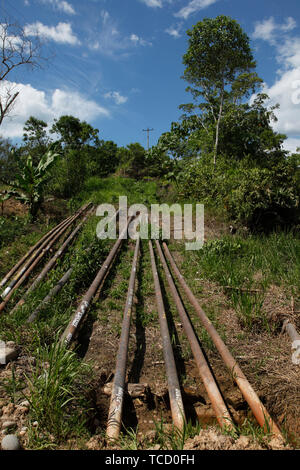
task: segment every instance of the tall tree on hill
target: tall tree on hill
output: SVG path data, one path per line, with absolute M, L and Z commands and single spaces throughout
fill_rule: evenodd
M 97 145 L 99 142 L 98 134 L 99 130 L 93 127 L 85 121 L 81 121 L 79 118 L 69 115 L 65 115 L 55 120 L 50 132 L 58 136 L 57 144 L 61 147 L 62 153 L 62 158 L 59 162 L 59 168 L 56 168 L 56 187 L 54 192 L 64 197 L 70 197 L 80 190 L 86 177 L 90 160 L 89 149 L 91 145 Z
M 211 116 L 214 126 L 214 147 L 213 152 L 214 166 L 216 162 L 218 150 L 220 124 L 223 117 L 224 101 L 229 100 L 236 103 L 252 91 L 253 93 L 261 80 L 254 70 L 256 66 L 249 44 L 249 39 L 237 22 L 228 16 L 221 15 L 215 18 L 206 18 L 187 31 L 189 38 L 189 47 L 183 58 L 183 62 L 186 67 L 182 77 L 194 86 L 186 89 L 191 92 L 196 104 L 180 105 L 187 113 L 193 113 L 197 109 L 206 116 L 202 118 L 201 114 L 199 121 L 206 132 L 210 133 L 207 123 L 207 113 Z
M 23 139 L 24 145 L 20 149 L 20 153 L 29 153 L 33 160 L 34 164 L 38 164 L 40 159 L 42 155 L 46 153 L 47 149 L 50 144 L 50 139 L 47 133 L 47 123 L 37 118 L 30 116 L 28 120 L 25 122 L 23 130 Z
M 91 143 L 97 143 L 99 130 L 93 127 L 85 121 L 81 121 L 77 118 L 73 116 L 67 115 L 63 115 L 58 120 L 56 119 L 50 131 L 50 132 L 59 136 L 59 142 L 65 147 L 72 149 L 77 150 L 81 148 L 85 145 Z

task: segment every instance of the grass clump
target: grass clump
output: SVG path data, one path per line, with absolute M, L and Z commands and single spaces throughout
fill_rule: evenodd
M 283 288 L 287 295 L 294 295 L 297 299 L 300 295 L 300 237 L 292 232 L 275 232 L 269 235 L 252 235 L 247 237 L 237 236 L 224 236 L 219 239 L 208 241 L 201 250 L 185 254 L 190 271 L 194 270 L 200 278 L 214 282 L 223 287 L 225 292 L 236 311 L 240 322 L 243 327 L 250 329 L 256 328 L 268 331 L 272 328 L 263 308 L 266 293 L 270 287 L 275 285 Z
M 55 442 L 59 443 L 68 436 L 77 435 L 87 432 L 85 427 L 90 404 L 87 399 L 86 388 L 86 382 L 91 372 L 91 368 L 87 365 L 79 361 L 75 352 L 67 350 L 57 342 L 48 347 L 41 347 L 37 350 L 36 359 L 36 365 L 27 379 L 29 391 L 29 396 L 26 397 L 30 403 L 30 414 L 31 422 L 37 421 L 39 431 L 55 437 Z M 32 439 L 31 445 L 36 448 L 36 440 L 39 436 L 35 433 L 31 433 Z M 83 390 L 83 384 L 85 381 L 85 390 Z M 81 388 L 82 394 L 78 393 Z

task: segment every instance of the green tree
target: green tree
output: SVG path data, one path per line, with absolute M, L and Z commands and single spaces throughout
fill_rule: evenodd
M 272 123 L 277 121 L 274 111 L 279 106 L 277 105 L 267 108 L 264 103 L 269 97 L 265 94 L 258 94 L 251 105 L 247 103 L 241 104 L 226 103 L 224 112 L 223 123 L 220 135 L 220 143 L 219 148 L 221 153 L 227 157 L 231 161 L 250 157 L 258 165 L 262 167 L 270 167 L 277 163 L 286 159 L 287 152 L 283 150 L 282 145 L 287 136 L 278 133 L 273 130 Z
M 91 143 L 97 144 L 98 140 L 98 136 L 99 130 L 93 127 L 85 121 L 81 121 L 77 118 L 73 116 L 68 115 L 64 115 L 57 120 L 55 120 L 50 132 L 58 135 L 60 144 L 64 147 L 75 149 L 80 149 L 85 145 Z
M 86 122 L 79 119 L 73 116 L 65 115 L 56 120 L 51 128 L 50 132 L 58 136 L 57 142 L 60 146 L 62 151 L 62 159 L 53 171 L 54 177 L 50 190 L 59 196 L 66 197 L 70 197 L 80 190 L 88 173 L 89 159 L 90 158 L 88 150 L 91 145 L 97 145 L 99 141 L 98 135 L 99 131 Z
M 142 145 L 138 143 L 131 143 L 126 147 L 121 147 L 118 151 L 118 158 L 120 162 L 120 170 L 126 175 L 134 178 L 138 178 L 143 177 L 147 173 L 146 168 L 146 151 Z
M 95 146 L 89 146 L 86 148 L 88 164 L 88 172 L 91 177 L 95 175 L 105 177 L 109 175 L 114 173 L 119 163 L 118 156 L 117 158 L 118 147 L 116 143 L 112 141 L 99 140 Z
M 249 44 L 249 39 L 237 22 L 228 16 L 221 15 L 215 18 L 206 18 L 202 21 L 197 23 L 192 29 L 187 31 L 189 38 L 189 47 L 183 58 L 183 62 L 186 67 L 182 77 L 194 86 L 186 89 L 192 93 L 195 101 L 201 100 L 199 104 L 192 104 L 180 106 L 187 112 L 193 112 L 197 108 L 204 113 L 204 119 L 200 117 L 200 122 L 205 131 L 209 134 L 210 130 L 205 121 L 205 114 L 210 113 L 214 124 L 214 142 L 213 157 L 215 166 L 218 150 L 220 126 L 222 122 L 224 103 L 227 98 L 236 102 L 242 99 L 249 91 L 253 91 L 261 81 L 254 71 L 256 65 Z
M 38 164 L 39 158 L 46 152 L 48 147 L 50 143 L 50 139 L 47 133 L 47 128 L 48 126 L 46 122 L 38 119 L 30 115 L 30 118 L 25 122 L 23 135 L 23 139 L 24 145 L 19 149 L 23 153 L 28 153 L 31 155 L 34 164 Z
M 39 163 L 35 166 L 32 157 L 29 155 L 25 158 L 20 157 L 20 155 L 16 153 L 16 158 L 18 169 L 15 176 L 15 180 L 10 182 L 9 184 L 12 190 L 7 193 L 6 198 L 14 197 L 29 206 L 29 214 L 32 219 L 36 218 L 39 209 L 43 200 L 44 192 L 46 184 L 50 176 L 50 172 L 49 171 L 59 156 L 57 152 L 51 149 L 39 159 Z
M 17 165 L 15 157 L 14 152 L 13 153 L 14 148 L 9 139 L 5 139 L 0 136 L 0 181 L 4 184 L 8 184 L 13 178 L 17 168 Z

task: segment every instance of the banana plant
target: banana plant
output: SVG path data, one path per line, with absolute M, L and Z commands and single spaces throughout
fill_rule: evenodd
M 14 181 L 9 184 L 12 189 L 7 192 L 5 199 L 13 197 L 29 206 L 29 215 L 31 219 L 35 219 L 43 199 L 45 185 L 49 178 L 49 171 L 61 155 L 52 148 L 50 148 L 41 158 L 37 166 L 34 166 L 32 157 L 29 154 L 26 158 L 22 158 L 16 154 L 15 155 L 18 167 L 18 171 Z

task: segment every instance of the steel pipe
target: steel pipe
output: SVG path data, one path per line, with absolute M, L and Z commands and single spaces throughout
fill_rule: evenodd
M 73 271 L 73 268 L 70 268 L 58 282 L 55 287 L 52 288 L 49 293 L 43 300 L 30 316 L 28 318 L 26 322 L 27 323 L 31 323 L 35 321 L 43 307 L 48 304 L 53 297 L 58 294 L 58 293 L 62 288 L 69 280 Z
M 121 334 L 117 356 L 115 373 L 112 390 L 106 435 L 111 439 L 117 439 L 119 435 L 121 426 L 122 412 L 124 398 L 124 394 L 128 348 L 131 317 L 137 266 L 140 242 L 140 237 L 137 238 L 129 283 L 129 284 L 123 318 Z
M 68 237 L 42 270 L 41 272 L 36 278 L 27 291 L 14 308 L 11 313 L 12 313 L 18 308 L 23 305 L 24 305 L 26 297 L 42 282 L 47 275 L 49 271 L 53 268 L 57 260 L 61 257 L 68 246 L 75 237 L 84 224 L 91 213 L 95 209 L 92 207 L 87 213 L 82 220 Z
M 55 231 L 60 227 L 68 220 L 73 216 L 70 216 L 66 219 L 65 219 L 56 226 L 53 228 L 48 232 L 32 247 L 30 249 L 19 261 L 5 276 L 0 283 L 0 287 L 3 287 L 8 281 L 12 276 L 37 248 Z M 78 212 L 87 208 L 89 204 L 87 204 L 77 211 Z
M 16 290 L 20 287 L 37 265 L 44 256 L 51 248 L 55 243 L 63 234 L 70 226 L 74 221 L 74 217 L 78 218 L 79 214 L 72 218 L 68 223 L 55 234 L 51 236 L 51 240 L 48 245 L 38 250 L 39 255 L 35 254 L 31 263 L 27 265 L 27 270 L 22 269 L 23 275 L 15 282 L 13 286 L 7 294 L 4 301 L 0 305 L 0 312 L 3 310 Z
M 158 309 L 161 334 L 166 372 L 168 384 L 168 389 L 173 422 L 176 427 L 181 430 L 184 428 L 186 422 L 182 398 L 173 352 L 164 305 L 155 259 L 153 248 L 151 240 L 149 240 L 149 246 L 152 270 L 155 288 L 157 309 Z
M 30 249 L 19 261 L 5 276 L 0 283 L 0 287 L 3 287 L 8 281 L 12 276 L 37 248 L 56 230 L 68 220 L 71 216 L 70 216 L 52 229 L 48 232 L 32 247 Z
M 181 319 L 183 327 L 188 338 L 198 370 L 210 400 L 217 419 L 221 427 L 229 429 L 233 429 L 233 425 L 230 414 L 223 399 L 215 380 L 202 351 L 190 320 L 187 314 L 172 277 L 164 256 L 160 244 L 158 240 L 156 240 L 156 246 L 169 286 L 171 293 Z
M 127 222 L 127 225 L 120 235 L 98 273 L 95 278 L 90 287 L 84 296 L 78 308 L 74 314 L 69 324 L 65 330 L 61 337 L 61 343 L 68 347 L 73 339 L 82 322 L 82 321 L 86 314 L 94 296 L 97 290 L 105 275 L 113 261 L 118 250 L 123 241 L 123 237 L 127 231 L 129 223 L 133 220 L 133 217 L 130 217 Z
M 57 284 L 56 286 L 51 289 L 49 293 L 29 317 L 26 322 L 27 323 L 31 323 L 37 318 L 40 311 L 43 307 L 45 305 L 56 295 L 69 280 L 73 271 L 73 270 L 72 266 L 63 276 Z M 109 221 L 110 222 L 115 218 L 117 218 L 119 213 L 119 209 L 111 218 Z M 92 246 L 89 246 L 86 251 L 87 254 L 90 250 L 91 250 Z
M 286 319 L 284 322 L 283 327 L 283 331 L 287 332 L 292 342 L 291 347 L 293 352 L 292 357 L 292 363 L 296 365 L 300 365 L 300 336 L 296 329 L 295 325 L 288 320 L 290 319 Z
M 256 393 L 248 381 L 237 362 L 234 358 L 211 322 L 208 318 L 198 302 L 198 301 L 188 286 L 184 278 L 180 272 L 165 242 L 164 241 L 163 246 L 164 252 L 178 280 L 185 292 L 190 302 L 196 311 L 203 325 L 211 337 L 215 345 L 238 386 L 242 394 L 249 405 L 255 417 L 260 425 L 265 431 L 269 431 L 274 434 L 283 437 L 279 429 L 260 400 Z
M 33 252 L 31 256 L 24 265 L 20 268 L 4 291 L 2 292 L 1 297 L 4 300 L 10 292 L 12 290 L 13 290 L 18 281 L 26 271 L 30 265 L 36 258 L 38 255 L 49 242 L 50 241 L 54 238 L 56 234 L 66 226 L 69 224 L 73 217 L 73 216 L 68 219 L 58 228 L 53 231 L 49 237 L 45 239 L 43 243 Z
M 52 232 L 50 236 L 44 240 L 42 244 L 34 251 L 30 258 L 25 264 L 17 273 L 12 280 L 8 286 L 1 295 L 2 299 L 5 299 L 12 290 L 15 290 L 18 281 L 26 272 L 30 266 L 39 255 L 53 238 L 57 239 L 57 233 L 64 233 L 65 229 L 69 227 L 82 213 L 86 209 L 86 205 L 78 211 L 78 212 L 71 216 Z

